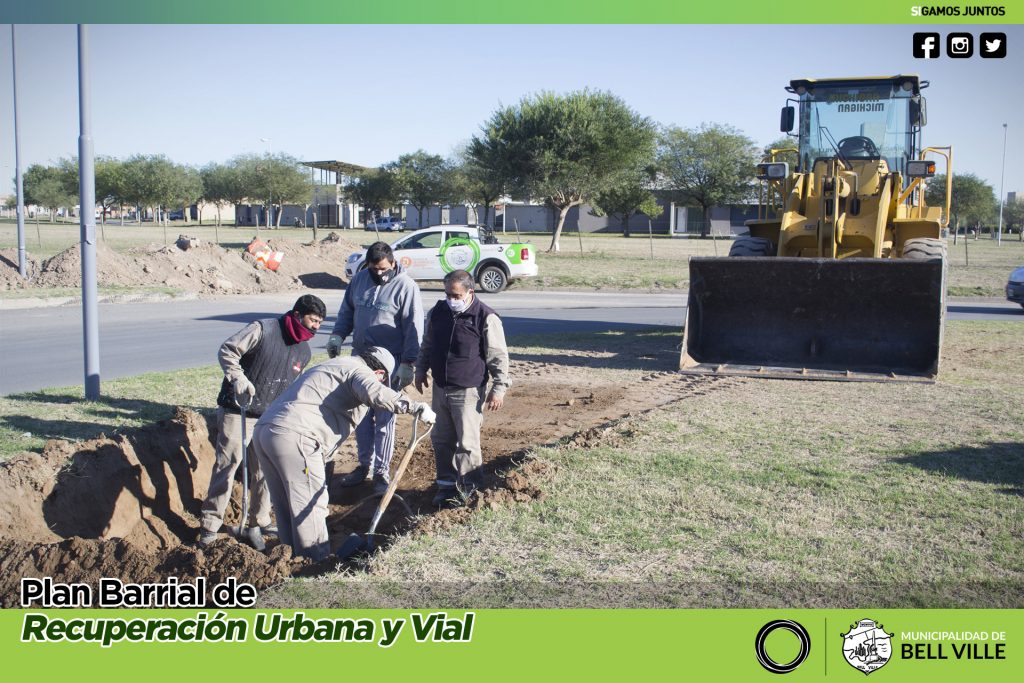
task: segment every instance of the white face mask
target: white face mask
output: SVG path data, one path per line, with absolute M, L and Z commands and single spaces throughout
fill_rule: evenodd
M 447 303 L 451 310 L 455 313 L 460 313 L 465 311 L 468 304 L 467 300 L 463 299 L 446 299 Z

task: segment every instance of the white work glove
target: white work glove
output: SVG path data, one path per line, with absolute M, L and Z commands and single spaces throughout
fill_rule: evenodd
M 342 337 L 332 334 L 329 338 L 326 348 L 328 354 L 330 358 L 334 358 L 339 355 L 343 341 Z
M 400 391 L 411 384 L 413 382 L 414 374 L 414 370 L 411 364 L 405 363 L 401 363 L 396 370 L 395 375 L 395 390 Z
M 233 388 L 236 402 L 240 407 L 248 408 L 252 403 L 255 397 L 256 391 L 255 387 L 246 377 L 242 376 L 235 380 L 233 384 Z
M 413 413 L 418 419 L 427 424 L 434 424 L 436 420 L 436 414 L 432 410 L 428 404 L 422 402 L 414 404 L 414 408 Z

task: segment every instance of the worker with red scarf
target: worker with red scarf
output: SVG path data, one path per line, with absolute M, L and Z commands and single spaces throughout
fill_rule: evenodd
M 242 448 L 249 448 L 254 425 L 265 409 L 301 374 L 311 357 L 309 344 L 326 315 L 325 303 L 314 295 L 304 295 L 297 300 L 291 310 L 280 317 L 256 320 L 225 341 L 220 348 L 219 359 L 224 375 L 218 399 L 218 432 L 215 458 L 207 497 L 202 507 L 200 545 L 208 545 L 217 539 L 228 503 L 235 474 L 242 461 Z M 248 515 L 246 540 L 260 551 L 264 549 L 263 533 L 277 533 L 271 523 L 271 505 L 267 487 L 256 457 L 250 457 L 250 496 Z M 241 407 L 245 407 L 246 443 L 241 442 Z

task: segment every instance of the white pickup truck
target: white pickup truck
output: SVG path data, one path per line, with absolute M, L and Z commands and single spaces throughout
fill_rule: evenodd
M 441 280 L 449 272 L 459 269 L 466 270 L 474 276 L 477 289 L 490 293 L 501 292 L 512 279 L 538 276 L 538 270 L 535 247 L 528 243 L 500 244 L 487 232 L 482 238 L 479 226 L 459 225 L 441 225 L 419 230 L 397 240 L 391 244 L 397 262 L 416 280 Z M 366 267 L 364 249 L 349 256 L 344 268 L 349 281 L 359 271 Z

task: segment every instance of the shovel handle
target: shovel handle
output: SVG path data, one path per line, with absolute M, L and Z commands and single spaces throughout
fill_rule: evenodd
M 399 483 L 407 468 L 418 445 L 432 430 L 433 424 L 422 434 L 418 436 L 419 419 L 414 417 L 412 440 L 402 457 L 397 470 L 378 506 L 373 517 L 367 534 L 371 535 L 375 533 L 376 528 L 383 514 L 395 493 Z

